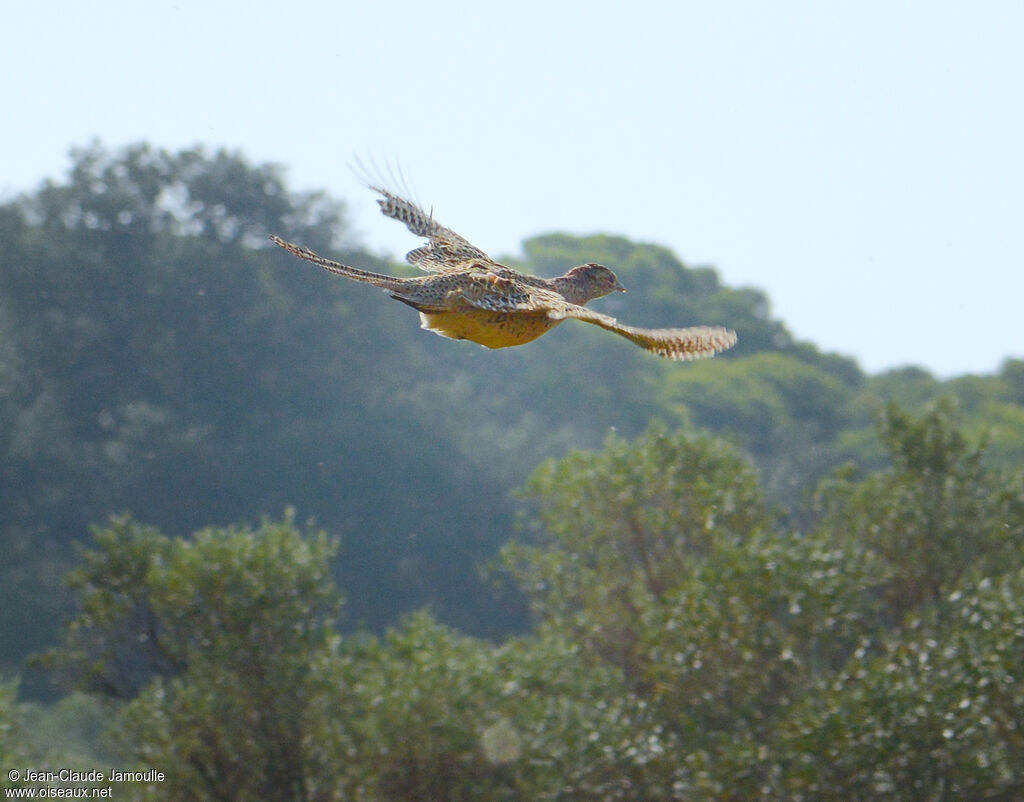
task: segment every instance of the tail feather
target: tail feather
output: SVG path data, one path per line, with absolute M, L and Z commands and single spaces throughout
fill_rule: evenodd
M 379 287 L 391 291 L 401 291 L 407 287 L 409 280 L 366 271 L 339 263 L 320 256 L 308 248 L 287 242 L 276 236 L 270 236 L 271 241 L 296 256 L 302 259 L 317 265 L 331 273 Z

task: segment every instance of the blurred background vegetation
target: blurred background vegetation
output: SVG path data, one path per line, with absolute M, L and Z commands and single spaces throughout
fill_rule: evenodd
M 142 144 L 112 153 L 97 144 L 75 151 L 70 176 L 0 206 L 0 416 L 0 755 L 3 765 L 149 767 L 168 774 L 164 783 L 120 789 L 147 799 L 1016 799 L 1024 795 L 1024 696 L 1019 677 L 1024 655 L 1024 360 L 1008 359 L 998 374 L 941 380 L 913 367 L 866 376 L 852 360 L 794 340 L 758 289 L 722 287 L 713 269 L 685 266 L 666 248 L 610 236 L 540 235 L 499 260 L 545 276 L 589 260 L 611 265 L 630 292 L 597 304 L 640 326 L 725 324 L 739 332 L 739 346 L 718 359 L 690 365 L 670 364 L 584 326 L 563 326 L 528 347 L 493 352 L 419 333 L 416 317 L 371 289 L 325 277 L 266 243 L 271 232 L 371 270 L 408 270 L 359 250 L 338 200 L 289 191 L 281 169 L 223 151 L 167 152 Z

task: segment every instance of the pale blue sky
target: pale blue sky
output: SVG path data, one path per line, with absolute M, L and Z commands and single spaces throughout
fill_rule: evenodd
M 398 162 L 421 202 L 433 206 L 439 219 L 494 255 L 517 253 L 522 239 L 551 230 L 616 233 L 669 246 L 689 265 L 714 265 L 727 283 L 762 287 L 796 336 L 859 359 L 868 371 L 915 363 L 942 375 L 994 371 L 1005 356 L 1024 356 L 1024 2 L 992 2 L 567 2 L 520 0 L 502 6 L 463 2 L 184 2 L 108 0 L 100 3 L 7 0 L 0 40 L 6 122 L 0 131 L 0 191 L 7 197 L 65 173 L 68 148 L 98 138 L 111 147 L 141 140 L 172 149 L 199 143 L 240 149 L 254 160 L 283 163 L 295 189 L 323 188 L 347 201 L 355 225 L 373 250 L 398 256 L 415 243 L 405 231 L 378 217 L 373 199 L 347 169 L 354 153 Z

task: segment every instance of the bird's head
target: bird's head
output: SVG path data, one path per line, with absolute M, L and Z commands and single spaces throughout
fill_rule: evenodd
M 581 304 L 592 299 L 598 298 L 614 292 L 625 292 L 625 288 L 621 284 L 613 272 L 608 268 L 599 264 L 589 263 L 572 268 L 564 277 L 566 286 L 572 287 L 572 294 L 577 295 L 578 299 L 568 298 L 572 302 Z

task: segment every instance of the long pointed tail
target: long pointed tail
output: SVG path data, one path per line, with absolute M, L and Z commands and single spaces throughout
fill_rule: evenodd
M 349 266 L 324 258 L 307 248 L 286 241 L 276 236 L 270 236 L 271 241 L 296 256 L 302 259 L 317 265 L 331 273 L 362 282 L 368 283 L 386 290 L 399 291 L 405 290 L 408 280 L 371 272 Z

